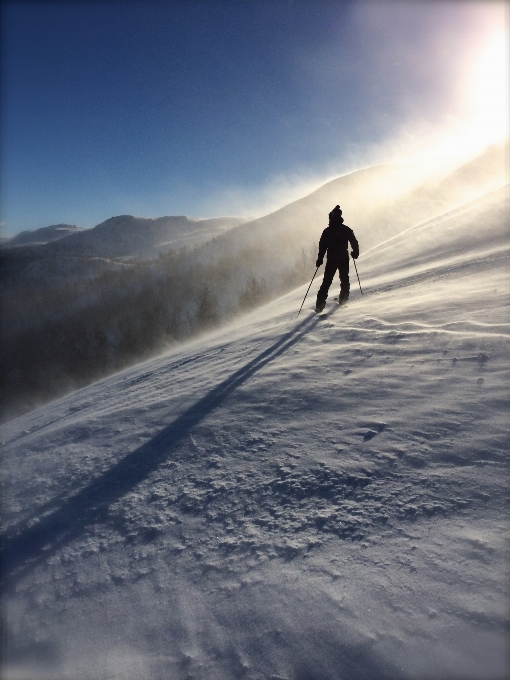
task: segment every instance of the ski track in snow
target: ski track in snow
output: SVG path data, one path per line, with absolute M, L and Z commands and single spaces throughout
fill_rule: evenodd
M 435 678 L 508 678 L 508 396 L 509 294 L 507 193 L 499 191 L 407 233 L 358 260 L 365 295 L 361 297 L 351 272 L 351 299 L 345 308 L 330 304 L 338 283 L 334 282 L 325 314 L 296 316 L 305 287 L 216 332 L 68 396 L 4 425 L 4 589 L 6 678 L 137 678 L 292 680 Z M 485 232 L 474 229 L 483 218 Z

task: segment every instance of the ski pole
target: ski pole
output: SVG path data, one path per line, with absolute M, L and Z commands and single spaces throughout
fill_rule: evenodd
M 298 312 L 297 316 L 299 316 L 300 311 L 301 311 L 304 304 L 304 302 L 307 296 L 311 286 L 319 268 L 318 266 L 313 276 L 305 295 L 299 311 Z
M 355 268 L 357 276 L 360 289 L 362 295 L 363 295 L 363 291 L 362 290 L 361 285 L 357 268 L 355 259 L 352 257 Z

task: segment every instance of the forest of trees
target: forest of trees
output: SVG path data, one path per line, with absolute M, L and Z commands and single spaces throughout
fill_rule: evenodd
M 149 261 L 138 261 L 94 277 L 71 277 L 45 285 L 11 285 L 4 288 L 2 304 L 3 332 L 3 349 L 1 358 L 3 419 L 11 418 L 51 399 L 162 352 L 168 347 L 221 324 L 307 281 L 314 268 L 317 247 L 312 243 L 308 249 L 302 248 L 294 260 L 275 260 L 268 268 L 263 265 L 274 258 L 270 252 L 254 247 L 216 257 L 211 264 L 204 264 L 199 256 L 200 249 L 171 251 Z

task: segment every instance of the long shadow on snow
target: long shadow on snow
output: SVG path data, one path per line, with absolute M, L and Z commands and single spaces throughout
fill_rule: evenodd
M 223 381 L 183 413 L 172 423 L 151 440 L 130 453 L 71 497 L 63 500 L 59 506 L 41 519 L 24 523 L 13 535 L 3 538 L 3 580 L 5 589 L 12 588 L 26 573 L 55 553 L 61 547 L 79 537 L 87 527 L 106 519 L 109 507 L 141 482 L 171 455 L 193 428 L 254 374 L 288 350 L 316 325 L 321 317 L 316 316 L 302 321 L 271 346 Z M 322 318 L 332 315 L 334 309 Z

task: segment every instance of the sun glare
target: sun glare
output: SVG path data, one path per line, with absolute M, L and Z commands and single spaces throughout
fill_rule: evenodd
M 504 31 L 500 30 L 494 33 L 480 54 L 471 70 L 469 75 L 467 92 L 468 106 L 470 110 L 470 125 L 472 129 L 473 141 L 488 144 L 500 141 L 509 135 L 509 90 L 508 37 Z
M 509 48 L 508 33 L 499 27 L 490 36 L 481 49 L 473 54 L 467 67 L 460 95 L 458 113 L 435 139 L 433 134 L 427 141 L 427 148 L 421 151 L 422 162 L 445 168 L 463 162 L 481 152 L 489 146 L 503 141 L 509 137 L 509 102 L 510 98 L 509 85 Z

